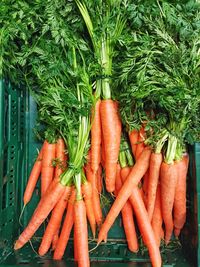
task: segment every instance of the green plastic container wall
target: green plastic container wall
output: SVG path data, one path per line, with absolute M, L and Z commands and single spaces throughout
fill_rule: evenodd
M 23 192 L 34 161 L 41 146 L 41 143 L 36 138 L 33 130 L 36 124 L 37 114 L 37 107 L 32 97 L 24 90 L 19 88 L 15 89 L 8 83 L 1 81 L 0 84 L 0 266 L 38 266 L 69 267 L 76 266 L 73 261 L 73 240 L 71 238 L 66 251 L 64 260 L 57 262 L 52 260 L 51 252 L 44 257 L 38 257 L 36 252 L 41 240 L 41 237 L 44 230 L 44 225 L 42 225 L 33 238 L 31 244 L 28 243 L 25 247 L 15 253 L 13 250 L 13 244 L 19 234 L 27 224 L 40 198 L 40 181 L 37 185 L 31 201 L 25 209 L 19 225 L 19 219 L 23 204 Z M 188 201 L 187 222 L 181 235 L 180 243 L 174 242 L 177 245 L 162 249 L 163 267 L 191 267 L 200 265 L 200 253 L 198 245 L 200 241 L 199 233 L 200 211 L 198 212 L 200 197 L 200 144 L 196 144 L 190 148 L 190 167 L 188 177 L 188 192 L 187 197 Z M 109 233 L 107 244 L 102 244 L 95 250 L 90 253 L 91 266 L 107 267 L 112 266 L 115 261 L 115 267 L 122 267 L 151 266 L 147 252 L 145 248 L 141 250 L 136 254 L 129 252 L 125 240 L 121 217 L 119 216 Z M 90 249 L 96 245 L 95 241 L 90 240 Z M 110 207 L 106 205 L 103 209 L 105 214 Z

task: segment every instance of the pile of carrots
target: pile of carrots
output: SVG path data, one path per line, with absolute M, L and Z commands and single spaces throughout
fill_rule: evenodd
M 186 179 L 189 158 L 188 154 L 184 154 L 181 160 L 168 165 L 164 160 L 163 153 L 155 153 L 149 146 L 145 145 L 145 127 L 141 127 L 140 131 L 134 130 L 129 135 L 129 140 L 124 141 L 127 145 L 126 151 L 120 150 L 120 143 L 124 143 L 121 137 L 122 127 L 117 103 L 112 100 L 99 100 L 96 105 L 91 117 L 92 122 L 91 135 L 91 145 L 86 163 L 81 173 L 82 179 L 81 192 L 82 198 L 76 199 L 76 188 L 71 180 L 67 185 L 62 185 L 62 174 L 67 168 L 67 148 L 62 138 L 58 139 L 56 143 L 50 144 L 46 139 L 39 153 L 30 175 L 24 195 L 24 205 L 27 205 L 31 198 L 40 174 L 41 174 L 41 199 L 28 225 L 19 237 L 15 244 L 14 249 L 19 249 L 27 243 L 42 223 L 48 218 L 47 225 L 38 252 L 42 257 L 51 247 L 53 251 L 53 259 L 58 260 L 63 257 L 73 226 L 74 226 L 74 259 L 78 261 L 79 266 L 89 266 L 87 218 L 90 225 L 93 237 L 98 237 L 97 245 L 106 240 L 108 232 L 120 212 L 122 213 L 123 224 L 129 249 L 136 254 L 139 250 L 138 239 L 135 225 L 137 224 L 144 243 L 148 248 L 151 261 L 153 266 L 161 266 L 161 258 L 159 247 L 162 238 L 168 244 L 173 232 L 178 237 L 186 219 Z M 100 200 L 103 183 L 104 177 L 106 190 L 110 193 L 114 193 L 116 198 L 105 218 L 103 218 Z M 102 166 L 106 175 L 102 175 Z M 63 225 L 60 223 L 64 217 Z

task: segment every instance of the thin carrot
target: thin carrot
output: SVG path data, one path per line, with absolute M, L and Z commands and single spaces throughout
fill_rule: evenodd
M 138 139 L 138 134 L 139 136 L 138 130 L 131 130 L 133 131 L 129 132 L 129 138 L 131 145 L 132 152 L 134 156 L 135 159 L 136 156 L 137 145 Z
M 151 156 L 150 160 L 149 175 L 148 189 L 147 204 L 147 209 L 150 221 L 152 220 L 154 209 L 155 204 L 157 187 L 159 178 L 161 165 L 162 161 L 162 154 L 160 153 L 152 153 Z
M 105 148 L 103 139 L 103 135 L 102 137 L 101 150 L 101 164 L 104 169 L 105 169 L 106 156 L 105 155 Z
M 157 187 L 157 189 L 156 198 L 154 208 L 154 210 L 151 223 L 154 233 L 156 240 L 158 246 L 160 246 L 161 238 L 161 233 L 163 229 L 162 228 L 162 222 L 163 222 L 162 218 L 161 203 L 160 186 L 159 184 Z
M 177 166 L 178 178 L 178 179 L 176 187 L 174 203 L 174 214 L 173 212 L 174 218 L 174 233 L 176 237 L 178 237 L 180 233 L 180 232 L 184 225 L 186 220 L 186 180 L 189 162 L 189 155 L 187 154 L 185 154 L 182 159 L 178 162 L 177 163 L 176 168 Z
M 97 186 L 97 174 L 92 171 L 89 163 L 85 166 L 87 180 L 91 183 L 92 187 L 92 198 L 93 206 L 94 210 L 95 220 L 98 226 L 101 226 L 103 217 L 101 207 L 99 194 Z
M 92 197 L 93 192 L 92 191 L 92 187 L 91 183 L 86 181 L 82 186 L 82 193 L 84 198 L 86 209 L 87 218 L 88 218 L 92 232 L 94 238 L 95 238 L 96 228 L 96 223 L 94 211 Z
M 121 211 L 122 215 L 122 219 L 125 233 L 128 246 L 129 250 L 133 252 L 137 252 L 138 250 L 138 243 L 133 216 L 133 212 L 131 204 L 127 201 Z M 126 175 L 125 179 L 126 178 L 130 171 L 130 168 L 128 167 L 123 168 L 122 170 L 125 169 L 127 169 L 127 176 L 124 170 L 123 172 L 122 172 L 120 166 L 118 165 L 116 181 L 116 189 L 117 193 L 118 193 L 122 186 L 121 175 L 120 171 L 125 175 Z
M 99 194 L 101 194 L 103 185 L 102 176 L 102 168 L 100 164 L 98 169 L 97 176 L 97 187 Z
M 24 194 L 23 199 L 24 205 L 27 205 L 31 198 L 36 185 L 40 174 L 41 173 L 42 165 L 42 161 L 43 147 L 42 147 L 39 153 L 34 165 L 30 174 L 26 188 Z
M 53 178 L 54 172 L 54 168 L 52 164 L 52 163 L 55 158 L 56 148 L 56 144 L 51 144 L 47 141 L 44 142 L 43 151 L 42 167 L 41 174 L 41 195 L 43 196 L 50 184 Z
M 177 172 L 176 163 L 170 164 L 168 164 L 164 162 L 162 162 L 160 171 L 161 191 L 161 201 L 162 213 L 165 226 L 165 243 L 168 244 L 170 240 L 173 230 L 173 222 L 172 213 L 174 201 L 176 184 L 177 182 Z
M 145 137 L 145 132 L 144 127 L 143 125 L 139 131 L 138 136 L 138 141 L 137 148 L 135 154 L 135 159 L 137 160 L 144 149 L 145 147 L 144 143 Z
M 151 151 L 148 147 L 144 149 L 144 150 L 136 162 L 127 178 L 118 194 L 117 198 L 115 200 L 108 214 L 107 215 L 105 220 L 100 230 L 98 238 L 98 244 L 105 238 L 110 228 L 114 222 L 116 218 L 120 212 L 122 208 L 128 199 L 132 192 L 132 187 L 137 186 L 143 176 L 146 172 L 149 166 L 149 161 L 151 153 Z
M 52 212 L 52 214 L 47 226 L 47 227 L 43 236 L 42 241 L 39 248 L 39 255 L 44 256 L 42 255 L 46 254 L 50 247 L 54 236 L 58 230 L 60 226 L 61 222 L 66 206 L 67 202 L 71 192 L 71 187 L 65 187 L 65 190 L 62 196 L 54 208 Z
M 103 136 L 106 160 L 105 168 L 106 174 L 105 183 L 106 181 L 106 188 L 108 192 L 114 192 L 115 186 L 116 169 L 117 165 L 118 158 L 120 145 L 121 131 L 121 122 L 119 126 L 119 117 L 116 104 L 113 100 L 102 100 L 101 103 L 100 108 L 100 112 Z
M 101 100 L 98 100 L 95 105 L 95 107 L 92 112 L 92 118 L 91 137 L 91 169 L 95 172 L 99 171 L 98 170 L 99 165 L 101 161 L 101 129 L 100 112 L 100 108 Z
M 50 185 L 50 189 L 47 192 L 41 199 L 32 217 L 27 226 L 21 234 L 15 244 L 14 247 L 15 250 L 19 249 L 25 245 L 30 239 L 34 234 L 39 227 L 47 217 L 56 204 L 58 202 L 65 190 L 65 186 L 64 186 L 60 183 L 58 183 L 52 182 L 52 185 Z
M 54 251 L 57 245 L 57 244 L 59 237 L 59 228 L 54 235 L 53 237 L 52 244 L 52 250 Z
M 75 224 L 74 225 L 74 261 L 78 261 L 78 257 L 77 246 L 77 236 Z
M 60 137 L 57 141 L 56 146 L 56 158 L 58 162 L 57 166 L 56 164 L 55 173 L 55 177 L 59 177 L 62 173 L 64 169 L 66 166 L 66 162 L 65 145 L 64 140 L 61 138 Z
M 148 192 L 149 175 L 149 169 L 148 169 L 143 178 L 142 191 L 143 189 L 143 198 L 145 206 L 146 208 L 147 206 Z
M 83 200 L 78 200 L 75 202 L 74 209 L 74 218 L 76 230 L 77 245 L 78 265 L 80 267 L 88 267 L 90 266 L 89 261 L 88 240 L 87 220 L 86 218 L 86 209 L 85 204 Z
M 74 204 L 76 196 L 76 192 L 73 188 L 69 201 L 68 202 L 67 212 L 66 215 L 62 228 L 56 248 L 54 252 L 53 259 L 58 260 L 62 259 L 63 256 L 68 242 L 69 238 L 74 222 Z

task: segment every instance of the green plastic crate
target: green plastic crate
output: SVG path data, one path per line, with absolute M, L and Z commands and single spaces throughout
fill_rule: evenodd
M 37 154 L 37 149 L 42 146 L 35 137 L 33 131 L 36 122 L 37 112 L 37 108 L 35 103 L 31 96 L 23 89 L 12 88 L 10 84 L 1 81 L 0 84 L 0 266 L 28 266 L 71 267 L 76 265 L 73 261 L 73 243 L 71 239 L 66 250 L 64 261 L 55 261 L 51 260 L 51 254 L 41 258 L 36 253 L 44 227 L 44 225 L 39 229 L 32 241 L 32 247 L 29 243 L 23 248 L 15 253 L 13 250 L 13 244 L 19 234 L 30 218 L 39 200 L 39 181 L 31 202 L 26 208 L 21 219 L 22 227 L 19 223 L 19 217 L 23 206 L 22 201 L 25 185 L 32 166 Z M 163 267 L 169 267 L 200 266 L 200 252 L 199 248 L 200 240 L 199 230 L 200 220 L 200 213 L 198 210 L 200 198 L 200 144 L 196 144 L 190 148 L 190 166 L 188 176 L 188 184 L 187 221 L 180 237 L 181 246 L 173 251 L 166 249 L 162 251 Z M 100 245 L 97 249 L 90 253 L 91 266 L 108 267 L 114 265 L 116 267 L 122 267 L 151 266 L 147 252 L 145 251 L 135 254 L 128 251 L 124 236 L 124 233 L 120 216 L 110 231 L 108 237 L 108 243 Z M 90 242 L 90 248 L 94 247 L 96 243 Z

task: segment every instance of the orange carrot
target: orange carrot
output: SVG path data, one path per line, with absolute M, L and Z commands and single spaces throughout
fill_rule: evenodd
M 56 144 L 51 144 L 47 141 L 44 142 L 43 151 L 42 167 L 41 176 L 41 195 L 43 196 L 50 184 L 53 178 L 54 172 L 54 168 L 52 164 L 52 162 L 55 158 L 56 148 Z
M 54 251 L 57 245 L 57 244 L 59 237 L 59 228 L 54 235 L 53 237 L 52 244 L 52 250 Z
M 160 189 L 160 185 L 158 185 L 157 188 L 156 198 L 154 208 L 154 212 L 153 212 L 151 224 L 153 229 L 157 245 L 160 246 L 161 238 L 161 233 L 163 229 L 162 228 L 162 219 L 161 202 Z
M 98 238 L 98 244 L 105 238 L 110 228 L 114 222 L 116 218 L 120 212 L 122 208 L 127 201 L 132 192 L 132 187 L 137 186 L 143 176 L 146 172 L 149 166 L 149 161 L 151 153 L 151 151 L 148 147 L 144 149 L 144 150 L 136 162 L 127 178 L 118 194 L 118 195 L 113 204 L 108 214 L 107 215 L 105 220 L 100 230 Z
M 65 211 L 66 205 L 71 192 L 71 187 L 65 187 L 65 190 L 62 196 L 54 208 L 52 212 L 52 214 L 47 226 L 47 227 L 43 236 L 42 241 L 39 248 L 39 255 L 44 256 L 42 255 L 46 254 L 50 247 L 54 236 L 58 230 L 60 226 L 64 211 Z
M 101 143 L 102 141 L 101 148 L 101 164 L 104 169 L 105 169 L 105 164 L 106 160 L 105 153 L 105 148 L 103 139 L 103 135 L 102 138 Z
M 135 159 L 137 160 L 144 149 L 145 147 L 144 143 L 145 137 L 145 131 L 143 126 L 142 126 L 139 132 L 138 137 L 138 141 L 137 148 L 135 154 Z
M 115 186 L 116 169 L 117 165 L 118 158 L 120 145 L 121 131 L 121 122 L 119 126 L 119 117 L 115 102 L 112 100 L 102 100 L 101 102 L 100 109 L 100 113 L 101 119 L 102 129 L 104 144 L 106 162 L 105 166 L 106 176 L 105 183 L 106 181 L 106 188 L 108 192 L 114 192 Z
M 60 183 L 58 183 L 52 182 L 52 185 L 50 185 L 50 189 L 47 192 L 41 199 L 32 217 L 24 231 L 21 234 L 15 244 L 14 247 L 15 250 L 19 249 L 25 245 L 30 239 L 32 237 L 39 227 L 47 217 L 56 204 L 59 200 L 63 194 L 65 190 L 65 186 L 64 186 Z
M 78 261 L 78 257 L 77 246 L 77 237 L 75 223 L 74 226 L 74 261 Z
M 96 222 L 94 212 L 92 197 L 92 186 L 90 182 L 85 182 L 82 186 L 82 191 L 85 203 L 86 209 L 87 218 L 88 218 L 92 232 L 94 238 L 95 238 L 96 228 Z
M 145 206 L 146 208 L 147 206 L 148 192 L 149 175 L 149 169 L 148 169 L 143 178 L 142 191 L 143 189 L 143 198 Z
M 58 160 L 58 164 L 56 165 L 55 172 L 55 177 L 59 177 L 62 173 L 64 169 L 66 166 L 66 162 L 65 145 L 64 140 L 61 138 L 60 137 L 57 141 L 56 146 L 56 159 Z
M 89 162 L 86 166 L 85 171 L 86 169 L 86 174 L 87 180 L 91 183 L 92 187 L 92 198 L 93 206 L 94 210 L 95 220 L 98 226 L 101 226 L 103 217 L 101 208 L 100 199 L 97 187 L 97 174 L 93 172 L 92 172 Z
M 133 216 L 133 212 L 131 204 L 127 201 L 121 211 L 122 215 L 122 219 L 125 233 L 128 246 L 129 250 L 133 252 L 137 252 L 138 250 L 138 243 L 137 238 L 134 221 Z M 116 189 L 117 193 L 119 192 L 122 186 L 121 175 L 120 173 L 121 169 L 119 165 L 118 164 L 117 170 L 116 185 Z M 128 169 L 127 173 L 129 174 L 129 167 L 126 167 L 122 169 Z M 125 173 L 125 171 L 122 172 Z
M 150 160 L 149 175 L 148 191 L 147 202 L 147 209 L 150 221 L 152 220 L 152 218 L 154 210 L 156 195 L 157 188 L 160 172 L 161 165 L 162 161 L 162 154 L 160 153 L 152 153 L 151 156 Z
M 174 205 L 174 231 L 175 236 L 178 237 L 180 233 L 180 232 L 184 225 L 186 220 L 186 180 L 189 162 L 189 155 L 187 154 L 185 154 L 182 159 L 178 162 L 177 163 L 176 168 L 177 166 L 178 178 L 175 194 Z
M 138 136 L 139 134 L 137 130 L 131 130 L 133 131 L 129 132 L 129 139 L 131 144 L 132 152 L 135 159 L 136 156 L 137 144 L 138 140 Z
M 35 163 L 30 174 L 26 188 L 24 194 L 23 199 L 24 205 L 27 205 L 31 198 L 36 185 L 40 174 L 41 173 L 42 165 L 42 161 L 43 147 L 42 147 L 37 158 Z
M 102 176 L 102 168 L 100 164 L 98 169 L 97 176 L 97 187 L 99 194 L 101 194 L 103 185 Z
M 173 230 L 173 222 L 172 213 L 174 201 L 176 184 L 177 182 L 177 172 L 176 163 L 170 164 L 168 164 L 164 162 L 162 162 L 160 171 L 161 189 L 161 203 L 163 219 L 165 226 L 165 243 L 168 244 L 170 240 Z
M 98 100 L 95 105 L 95 109 L 92 112 L 92 118 L 91 137 L 91 169 L 95 172 L 97 172 L 101 161 L 101 129 L 100 112 L 100 108 L 101 100 Z
M 74 209 L 74 218 L 76 230 L 77 249 L 78 261 L 78 266 L 81 267 L 89 267 L 90 265 L 89 260 L 88 241 L 88 233 L 87 226 L 86 211 L 85 204 L 83 200 L 78 200 L 75 202 Z
M 76 192 L 73 188 L 72 191 L 70 198 L 68 202 L 67 212 L 66 215 L 62 228 L 56 248 L 54 252 L 53 258 L 54 260 L 58 260 L 62 259 L 63 256 L 68 242 L 69 238 L 74 222 L 74 204 L 76 196 Z

